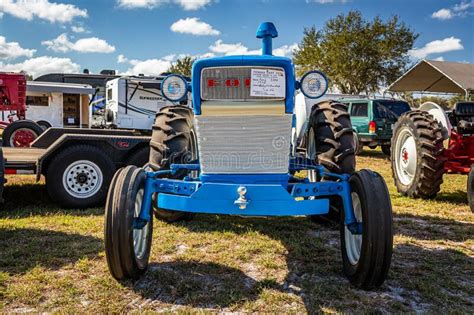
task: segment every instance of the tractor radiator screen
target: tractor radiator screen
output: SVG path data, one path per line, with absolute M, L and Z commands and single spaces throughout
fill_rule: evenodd
M 286 77 L 283 69 L 276 67 L 257 67 L 218 67 L 204 68 L 201 73 L 201 100 L 230 100 L 234 101 L 263 100 L 285 100 Z
M 291 130 L 292 115 L 284 114 L 285 115 L 247 116 L 195 116 L 199 150 L 199 157 L 202 174 L 232 174 L 287 173 L 289 165 Z

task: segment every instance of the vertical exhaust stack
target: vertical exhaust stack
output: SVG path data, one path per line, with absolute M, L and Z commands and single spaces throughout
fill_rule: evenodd
M 276 28 L 273 23 L 269 22 L 264 22 L 260 24 L 255 37 L 263 39 L 262 40 L 262 54 L 265 55 L 272 55 L 272 39 L 277 37 L 278 35 Z

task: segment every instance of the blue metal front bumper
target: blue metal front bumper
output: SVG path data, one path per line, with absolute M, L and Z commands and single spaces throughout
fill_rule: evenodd
M 283 216 L 306 215 L 319 215 L 328 213 L 329 209 L 329 199 L 319 199 L 309 200 L 290 192 L 280 185 L 266 185 L 262 184 L 252 185 L 229 184 L 215 183 L 199 183 L 195 183 L 196 190 L 191 195 L 182 195 L 166 193 L 160 193 L 158 199 L 158 207 L 164 209 L 179 211 L 219 214 L 224 214 L 248 216 Z M 238 192 L 239 187 L 245 187 L 246 191 L 245 196 L 247 203 L 242 209 L 236 201 L 240 198 Z M 292 191 L 300 188 L 311 190 L 321 185 L 309 184 L 295 184 Z M 157 180 L 159 185 L 162 180 Z

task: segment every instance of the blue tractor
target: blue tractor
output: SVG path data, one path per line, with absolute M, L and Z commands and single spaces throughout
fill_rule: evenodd
M 326 92 L 328 84 L 326 77 L 319 71 L 309 71 L 298 82 L 295 78 L 294 67 L 290 58 L 272 56 L 272 39 L 278 36 L 274 24 L 266 22 L 260 25 L 256 35 L 263 41 L 262 56 L 232 56 L 199 60 L 193 64 L 191 85 L 181 75 L 170 74 L 162 82 L 161 89 L 165 97 L 176 104 L 162 109 L 156 116 L 150 147 L 150 161 L 146 167 L 125 166 L 116 173 L 111 183 L 106 204 L 105 231 L 106 256 L 110 272 L 117 279 L 137 278 L 147 269 L 152 239 L 153 216 L 166 221 L 191 220 L 196 213 L 219 214 L 246 216 L 307 216 L 317 219 L 323 216 L 339 217 L 343 271 L 354 286 L 368 290 L 380 286 L 387 277 L 392 255 L 393 235 L 391 202 L 385 182 L 379 174 L 369 170 L 355 171 L 354 141 L 350 119 L 345 105 L 332 101 L 321 102 L 313 106 L 305 133 L 305 151 L 296 150 L 294 100 L 298 88 L 308 98 L 319 98 Z M 178 104 L 192 93 L 193 109 Z

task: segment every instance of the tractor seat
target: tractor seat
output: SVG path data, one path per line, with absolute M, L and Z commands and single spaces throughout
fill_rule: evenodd
M 455 116 L 462 117 L 469 116 L 474 117 L 474 102 L 459 102 L 455 104 L 454 111 L 453 111 Z

